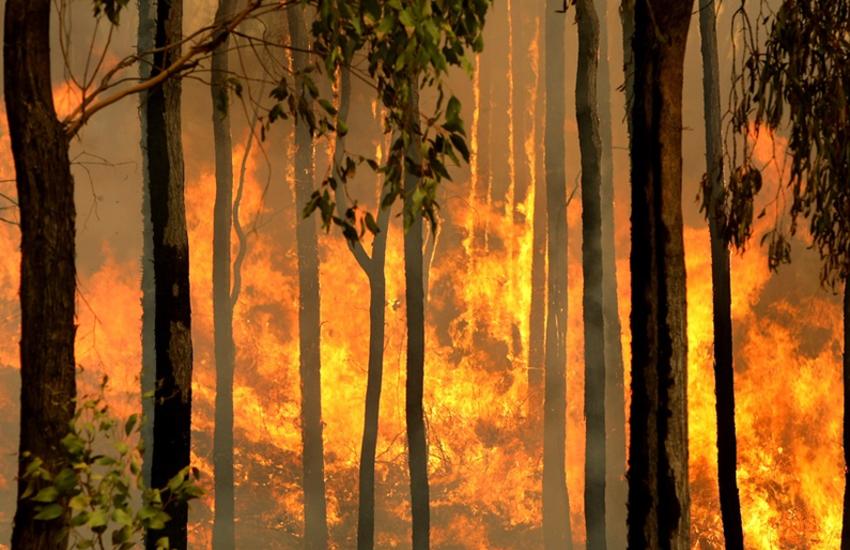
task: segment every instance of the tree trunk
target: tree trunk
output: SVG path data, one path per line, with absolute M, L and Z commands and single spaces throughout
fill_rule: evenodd
M 539 418 L 539 413 L 542 408 L 545 332 L 546 298 L 546 246 L 547 240 L 546 215 L 545 173 L 542 168 L 541 155 L 535 157 L 535 164 L 530 168 L 535 171 L 534 186 L 534 199 L 532 227 L 531 295 L 529 315 L 528 395 L 528 410 L 530 418 Z M 537 101 L 534 107 L 535 128 L 534 132 L 535 146 L 538 150 L 542 144 L 544 123 L 544 83 L 541 51 L 536 75 Z M 541 39 L 543 35 L 542 9 L 536 13 L 537 22 L 541 29 Z
M 597 80 L 599 49 L 599 20 L 592 0 L 576 0 L 576 14 L 579 42 L 576 84 L 576 113 L 580 144 L 582 201 L 583 310 L 584 324 L 586 448 L 585 473 L 585 510 L 588 550 L 604 550 L 606 546 L 605 515 L 605 452 L 606 444 L 605 421 L 605 343 L 604 331 L 601 198 L 602 152 L 597 103 Z
M 143 444 L 143 458 L 142 463 L 143 479 L 147 487 L 151 487 L 151 472 L 153 457 L 153 432 L 154 398 L 156 374 L 155 329 L 155 285 L 153 267 L 153 230 L 151 220 L 150 185 L 147 147 L 148 131 L 146 108 L 148 92 L 141 92 L 139 98 L 142 169 L 143 187 L 142 191 L 143 199 L 142 211 L 143 225 L 143 249 L 141 261 L 142 321 L 141 343 L 142 351 L 141 375 L 140 375 L 142 415 L 140 436 Z M 150 77 L 153 60 L 152 52 L 154 48 L 156 28 L 155 4 L 153 0 L 139 0 L 138 44 L 137 49 L 140 57 L 139 70 L 141 79 L 145 80 Z
M 560 550 L 571 547 L 570 511 L 565 468 L 566 416 L 566 339 L 568 298 L 567 261 L 568 236 L 567 232 L 564 122 L 566 114 L 564 85 L 565 67 L 565 15 L 556 11 L 562 2 L 549 0 L 546 16 L 546 95 L 545 166 L 547 191 L 548 253 L 549 264 L 548 277 L 548 309 L 546 320 L 544 411 L 543 506 L 544 549 L 549 550 Z
M 423 249 L 422 213 L 412 210 L 413 196 L 419 184 L 418 176 L 409 170 L 404 171 L 404 200 L 405 216 L 411 213 L 412 217 L 404 235 L 405 298 L 407 315 L 406 402 L 406 420 L 412 508 L 412 550 L 425 550 L 429 549 L 430 531 L 429 489 L 427 466 L 428 455 L 423 406 L 425 337 L 424 326 Z M 421 140 L 419 126 L 419 100 L 418 75 L 412 75 L 408 80 L 409 95 L 404 124 L 411 138 L 406 155 L 415 166 L 421 165 Z
M 728 247 L 722 235 L 723 219 L 723 157 L 721 129 L 721 111 L 715 5 L 714 0 L 700 0 L 700 27 L 703 70 L 704 111 L 706 135 L 706 152 L 708 185 L 704 192 L 708 193 L 708 216 L 711 246 L 712 269 L 715 385 L 717 424 L 718 480 L 725 546 L 729 550 L 743 550 L 742 519 L 736 475 L 737 459 L 731 305 L 730 260 Z
M 616 265 L 613 152 L 610 68 L 608 53 L 608 0 L 595 0 L 600 20 L 600 42 L 598 96 L 602 158 L 601 168 L 602 280 L 606 376 L 605 381 L 605 427 L 607 436 L 605 461 L 606 483 L 606 529 L 608 546 L 619 549 L 626 547 L 626 509 L 627 487 L 625 481 L 626 460 L 624 370 L 621 343 L 621 332 Z
M 629 138 L 631 144 L 632 130 L 632 107 L 634 99 L 634 57 L 633 42 L 635 30 L 635 0 L 621 0 L 620 9 L 620 14 L 622 26 L 623 55 L 624 87 L 626 118 Z
M 31 550 L 65 548 L 68 538 L 63 532 L 67 513 L 52 521 L 35 520 L 34 502 L 20 499 L 29 482 L 23 476 L 32 457 L 39 457 L 52 472 L 65 465 L 65 452 L 60 442 L 67 433 L 74 414 L 76 393 L 74 348 L 75 326 L 75 217 L 74 186 L 68 154 L 69 142 L 55 112 L 52 95 L 49 48 L 51 4 L 48 0 L 7 0 L 5 13 L 4 68 L 4 95 L 16 175 L 21 236 L 21 277 L 20 281 L 21 321 L 20 361 L 21 387 L 20 430 L 18 461 L 18 502 L 12 535 L 12 549 Z
M 686 288 L 681 202 L 682 180 L 682 94 L 684 57 L 693 1 L 649 0 L 636 3 L 633 47 L 634 57 L 634 101 L 632 107 L 632 309 L 632 388 L 629 472 L 629 548 L 669 548 L 673 550 L 689 550 L 689 502 L 688 479 Z
M 479 68 L 479 123 L 478 134 L 479 146 L 477 158 L 477 178 L 478 184 L 475 190 L 476 207 L 480 212 L 476 218 L 476 227 L 473 231 L 473 249 L 479 253 L 487 250 L 489 243 L 489 219 L 490 191 L 492 187 L 492 90 L 493 72 L 487 52 L 483 52 L 478 56 Z
M 841 525 L 841 550 L 850 550 L 850 474 L 847 469 L 850 465 L 850 419 L 850 281 L 845 274 L 844 287 L 844 361 L 843 370 L 844 394 L 844 485 L 844 507 Z
M 232 149 L 228 82 L 229 75 L 228 50 L 229 41 L 226 37 L 212 54 L 211 91 L 213 111 L 213 130 L 215 154 L 216 190 L 214 209 L 213 260 L 213 304 L 216 376 L 215 419 L 213 451 L 215 494 L 215 512 L 213 534 L 213 549 L 218 550 L 232 550 L 235 546 L 234 515 L 233 428 L 233 382 L 235 362 L 235 351 L 233 335 L 233 303 L 231 299 L 231 233 L 233 222 L 233 192 Z M 235 9 L 235 0 L 219 0 L 216 20 L 217 24 L 229 18 Z
M 319 268 L 316 222 L 313 218 L 303 219 L 299 217 L 296 228 L 299 287 L 299 323 L 301 398 L 301 416 L 303 455 L 303 480 L 305 527 L 305 549 L 310 550 L 325 550 L 328 545 L 328 535 L 323 453 L 323 431 L 321 406 L 320 307 Z M 295 200 L 298 212 L 308 203 L 313 189 L 313 147 L 310 129 L 305 120 L 298 117 L 295 126 Z M 292 48 L 292 68 L 296 76 L 296 89 L 302 91 L 303 77 L 298 76 L 309 64 L 307 50 L 309 46 L 303 5 L 295 5 L 286 10 Z
M 385 322 L 386 286 L 385 270 L 386 247 L 391 209 L 380 207 L 377 222 L 379 232 L 374 236 L 371 258 L 360 242 L 349 243 L 353 256 L 369 279 L 370 303 L 369 350 L 364 422 L 359 469 L 359 488 L 357 546 L 358 550 L 372 550 L 374 546 L 375 506 L 375 462 L 379 423 L 380 398 L 382 388 Z M 340 77 L 340 99 L 338 117 L 340 121 L 346 121 L 350 110 L 351 84 L 351 74 L 349 69 L 342 67 Z M 344 136 L 337 134 L 334 154 L 334 166 L 337 171 L 344 163 Z M 347 195 L 338 186 L 335 192 L 339 214 L 343 216 L 348 207 Z M 377 204 L 381 205 L 380 194 Z
M 513 121 L 513 156 L 514 170 L 513 219 L 515 224 L 524 226 L 527 220 L 527 205 L 523 206 L 528 196 L 532 180 L 533 158 L 526 154 L 525 145 L 533 130 L 533 115 L 535 105 L 528 100 L 533 97 L 534 75 L 527 57 L 534 24 L 534 11 L 521 3 L 511 0 L 508 5 L 512 37 L 511 47 L 512 75 L 513 83 L 511 101 L 511 110 Z
M 145 106 L 147 130 L 147 163 L 150 191 L 155 289 L 155 324 L 156 380 L 152 469 L 152 486 L 161 488 L 190 463 L 192 355 L 189 265 L 189 250 L 184 201 L 184 173 L 181 131 L 181 81 L 175 78 L 150 91 Z M 180 47 L 162 49 L 167 45 L 178 44 L 182 38 L 182 0 L 158 0 L 156 8 L 155 52 L 151 76 L 154 76 L 180 56 Z M 165 508 L 171 519 L 162 530 L 149 530 L 146 539 L 147 548 L 154 549 L 159 538 L 168 537 L 171 548 L 183 549 L 187 547 L 188 504 L 175 501 Z

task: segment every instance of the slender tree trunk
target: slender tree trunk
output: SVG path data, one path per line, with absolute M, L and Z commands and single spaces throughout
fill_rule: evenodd
M 549 264 L 548 277 L 548 310 L 546 318 L 544 413 L 543 500 L 543 517 L 544 549 L 559 550 L 572 547 L 570 521 L 570 511 L 565 468 L 566 416 L 566 342 L 568 295 L 567 264 L 567 232 L 564 122 L 566 117 L 564 84 L 565 76 L 565 14 L 555 12 L 562 2 L 549 0 L 546 16 L 546 95 L 545 166 L 547 191 L 548 253 Z
M 545 175 L 542 159 L 543 155 L 538 155 L 531 169 L 535 171 L 532 242 L 531 289 L 529 320 L 528 392 L 528 408 L 530 417 L 537 418 L 542 407 L 544 360 L 546 300 L 546 249 L 547 245 Z M 534 108 L 535 131 L 535 146 L 539 149 L 543 144 L 544 113 L 545 107 L 544 101 L 543 52 L 540 48 L 540 56 L 536 75 L 537 101 Z M 543 36 L 543 10 L 538 10 L 536 14 L 537 23 L 541 28 L 541 40 Z
M 845 278 L 844 283 L 844 363 L 843 367 L 844 399 L 844 490 L 844 507 L 841 525 L 841 550 L 850 550 L 850 474 L 847 469 L 850 465 L 850 279 Z
M 370 320 L 369 349 L 364 424 L 359 469 L 359 490 L 357 544 L 358 550 L 372 550 L 374 546 L 375 506 L 375 462 L 379 423 L 380 398 L 382 387 L 385 325 L 386 281 L 384 270 L 385 266 L 387 236 L 389 227 L 391 208 L 380 208 L 377 222 L 379 232 L 374 236 L 371 258 L 360 242 L 349 243 L 352 254 L 368 278 L 370 291 Z M 340 76 L 340 101 L 338 115 L 339 121 L 346 121 L 350 110 L 351 84 L 351 74 L 347 68 L 342 68 Z M 337 171 L 343 165 L 345 137 L 338 133 L 334 153 L 334 166 Z M 338 187 L 336 193 L 337 207 L 341 216 L 348 208 L 347 197 Z M 382 204 L 379 196 L 378 205 Z
M 602 153 L 597 100 L 597 80 L 599 49 L 599 22 L 593 0 L 576 0 L 576 13 L 579 41 L 576 87 L 576 112 L 580 143 L 581 161 L 582 210 L 583 300 L 585 368 L 585 415 L 586 419 L 585 508 L 588 550 L 604 550 L 606 546 L 605 515 L 605 459 L 606 455 L 605 410 L 605 347 L 603 305 L 603 268 L 601 200 Z
M 22 478 L 32 457 L 39 457 L 51 471 L 56 471 L 65 464 L 65 453 L 60 442 L 67 433 L 74 414 L 76 392 L 74 347 L 75 327 L 75 219 L 74 186 L 68 154 L 69 142 L 55 112 L 52 96 L 49 49 L 51 4 L 48 0 L 6 0 L 4 58 L 4 94 L 16 175 L 21 235 L 21 276 L 20 280 L 21 322 L 20 362 L 21 387 L 20 430 L 18 461 L 18 502 L 12 535 L 12 549 L 31 550 L 65 548 L 68 537 L 63 531 L 67 513 L 51 521 L 35 520 L 34 502 L 20 499 L 29 482 Z
M 721 111 L 716 26 L 715 0 L 700 0 L 700 27 L 703 68 L 704 111 L 706 134 L 706 143 L 708 210 L 712 265 L 715 387 L 716 397 L 718 463 L 718 481 L 725 547 L 730 550 L 744 550 L 741 511 L 736 475 L 737 463 L 737 441 L 736 437 L 731 305 L 730 260 L 728 247 L 722 235 L 723 217 L 722 205 L 723 187 L 723 158 L 721 128 Z
M 478 184 L 475 195 L 476 205 L 480 212 L 477 218 L 477 229 L 474 229 L 473 249 L 479 252 L 486 251 L 489 243 L 489 213 L 490 191 L 492 187 L 492 83 L 493 77 L 491 63 L 487 52 L 482 52 L 479 56 L 479 124 L 478 135 L 479 143 L 477 167 L 478 171 Z
M 145 106 L 147 130 L 147 163 L 150 191 L 156 307 L 155 313 L 156 385 L 154 419 L 154 437 L 151 478 L 153 487 L 165 487 L 169 480 L 190 464 L 192 355 L 189 265 L 189 250 L 184 201 L 184 173 L 181 131 L 181 83 L 179 79 L 168 79 L 165 83 L 149 92 Z M 158 50 L 153 57 L 152 77 L 180 56 L 180 47 L 162 48 L 180 42 L 182 34 L 182 0 L 158 0 L 156 8 L 155 46 Z M 188 504 L 175 501 L 165 509 L 171 518 L 163 530 L 150 530 L 146 538 L 147 548 L 154 549 L 159 538 L 168 537 L 171 548 L 183 549 L 187 547 Z
M 605 352 L 605 427 L 607 436 L 605 461 L 606 483 L 606 529 L 608 546 L 618 549 L 626 547 L 626 507 L 627 487 L 625 481 L 626 456 L 625 425 L 624 370 L 622 353 L 616 264 L 613 153 L 610 68 L 608 52 L 608 0 L 595 0 L 600 20 L 600 42 L 598 96 L 602 158 L 601 168 L 602 280 Z
M 689 506 L 688 471 L 686 290 L 681 201 L 682 181 L 682 102 L 683 64 L 693 1 L 647 0 L 636 3 L 633 47 L 634 55 L 634 102 L 632 106 L 632 320 L 632 387 L 629 471 L 629 548 L 689 549 Z
M 429 488 L 427 466 L 428 455 L 423 406 L 425 341 L 424 322 L 423 254 L 422 216 L 420 212 L 412 210 L 413 196 L 419 184 L 418 176 L 405 169 L 404 180 L 404 200 L 405 216 L 411 213 L 412 217 L 404 235 L 405 298 L 407 315 L 406 418 L 412 509 L 412 550 L 428 550 L 430 543 Z M 418 75 L 411 75 L 408 82 L 409 94 L 404 124 L 412 137 L 406 155 L 416 165 L 421 164 L 421 138 L 419 134 L 419 100 Z
M 374 546 L 375 508 L 375 462 L 379 423 L 379 413 L 383 371 L 386 289 L 386 283 L 384 271 L 386 243 L 386 236 L 389 225 L 389 208 L 381 210 L 378 222 L 381 229 L 374 242 L 370 269 L 367 273 L 370 287 L 370 325 L 366 399 L 363 436 L 361 448 L 359 484 L 358 531 L 358 550 L 372 550 Z
M 632 107 L 634 100 L 634 73 L 635 75 L 633 42 L 635 30 L 635 0 L 621 0 L 620 9 L 620 13 L 622 29 L 623 53 L 624 89 L 626 113 L 626 117 L 629 139 L 631 144 L 632 132 Z
M 141 261 L 142 321 L 141 343 L 142 347 L 142 359 L 140 380 L 142 412 L 141 437 L 143 445 L 143 480 L 147 486 L 151 486 L 151 472 L 153 457 L 153 432 L 154 398 L 156 373 L 155 330 L 155 286 L 153 266 L 153 231 L 151 219 L 150 187 L 147 145 L 148 131 L 146 108 L 148 92 L 141 92 L 140 97 L 140 127 L 142 159 L 143 195 L 142 215 L 143 221 L 143 249 Z M 150 77 L 153 60 L 152 52 L 155 44 L 156 23 L 155 4 L 152 0 L 139 0 L 138 42 L 139 66 L 140 78 L 144 80 Z
M 305 549 L 310 550 L 325 550 L 328 544 L 328 535 L 323 453 L 323 432 L 321 403 L 320 310 L 319 265 L 316 224 L 314 218 L 298 220 L 296 228 L 299 286 L 299 322 L 301 397 L 301 415 L 303 454 L 303 480 L 305 523 Z M 310 130 L 305 120 L 297 118 L 295 128 L 295 197 L 298 210 L 308 202 L 313 189 L 313 148 Z M 303 6 L 297 5 L 287 9 L 288 22 L 291 41 L 293 69 L 296 75 L 296 88 L 301 91 L 304 79 L 299 75 L 309 64 L 307 30 Z
M 212 60 L 211 85 L 213 130 L 215 154 L 216 190 L 214 209 L 213 260 L 213 308 L 215 339 L 216 385 L 214 442 L 213 447 L 215 494 L 215 512 L 213 534 L 213 549 L 218 550 L 232 550 L 235 546 L 234 514 L 233 429 L 233 382 L 235 362 L 235 349 L 233 335 L 233 304 L 231 298 L 231 233 L 233 222 L 233 193 L 232 148 L 228 82 L 229 74 L 228 51 L 229 41 L 226 36 L 213 53 Z M 235 0 L 219 0 L 216 21 L 218 23 L 230 17 L 235 8 Z
M 533 130 L 533 115 L 535 105 L 528 100 L 533 97 L 534 75 L 527 57 L 534 21 L 534 10 L 528 8 L 525 4 L 510 0 L 509 9 L 512 38 L 512 50 L 511 54 L 513 83 L 511 100 L 512 108 L 514 145 L 513 150 L 514 174 L 513 217 L 514 223 L 524 225 L 527 220 L 527 210 L 523 206 L 528 196 L 532 180 L 533 158 L 526 154 L 525 145 Z

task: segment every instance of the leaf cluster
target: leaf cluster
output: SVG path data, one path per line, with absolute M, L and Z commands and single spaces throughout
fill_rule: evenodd
M 351 158 L 336 168 L 315 193 L 304 211 L 305 216 L 318 210 L 326 228 L 333 224 L 339 225 L 349 240 L 362 233 L 364 227 L 373 233 L 377 228 L 373 216 L 365 215 L 359 231 L 351 221 L 356 217 L 351 210 L 343 217 L 335 216 L 334 190 L 354 176 L 352 167 L 367 160 L 370 167 L 384 176 L 384 190 L 381 208 L 389 208 L 403 193 L 403 174 L 408 173 L 415 175 L 419 183 L 405 202 L 404 221 L 407 228 L 420 214 L 436 225 L 436 191 L 441 181 L 451 179 L 447 165 L 470 161 L 459 99 L 446 93 L 446 80 L 450 67 L 473 68 L 466 52 L 480 52 L 483 47 L 483 31 L 486 13 L 493 0 L 358 0 L 318 0 L 312 30 L 315 52 L 322 57 L 326 73 L 334 76 L 341 67 L 354 68 L 361 56 L 367 74 L 385 111 L 385 133 L 393 135 L 390 151 L 383 163 L 361 157 Z M 436 100 L 431 111 L 411 120 L 406 115 L 421 89 L 436 90 Z M 411 154 L 411 144 L 421 144 L 418 154 Z M 345 121 L 338 121 L 337 126 L 346 131 Z
M 769 32 L 763 45 L 750 44 L 736 89 L 738 100 L 733 109 L 732 124 L 744 147 L 753 147 L 749 134 L 753 128 L 785 132 L 788 137 L 787 153 L 791 168 L 782 184 L 790 193 L 790 222 L 787 236 L 779 221 L 763 240 L 770 240 L 770 260 L 772 268 L 790 260 L 789 236 L 794 234 L 800 219 L 808 220 L 812 240 L 822 259 L 821 282 L 832 287 L 850 274 L 850 119 L 847 112 L 850 95 L 850 3 L 831 0 L 784 0 L 773 17 L 761 19 L 760 24 L 769 23 Z M 739 167 L 744 174 L 754 169 L 748 155 L 744 155 L 747 166 Z M 743 225 L 752 220 L 742 219 L 736 222 Z
M 24 476 L 27 486 L 22 498 L 34 503 L 36 520 L 47 521 L 62 520 L 65 524 L 65 531 L 71 538 L 73 548 L 102 550 L 108 547 L 124 550 L 135 548 L 142 540 L 146 530 L 161 530 L 171 518 L 165 511 L 171 502 L 192 500 L 201 496 L 204 491 L 196 484 L 200 473 L 195 469 L 184 468 L 162 488 L 150 488 L 145 485 L 142 473 L 142 445 L 140 437 L 140 418 L 135 413 L 122 422 L 112 416 L 104 398 L 105 377 L 98 395 L 79 402 L 68 434 L 60 441 L 65 458 L 59 465 L 49 466 L 39 457 L 26 454 L 29 461 Z M 163 537 L 156 541 L 157 548 L 169 549 L 168 537 Z

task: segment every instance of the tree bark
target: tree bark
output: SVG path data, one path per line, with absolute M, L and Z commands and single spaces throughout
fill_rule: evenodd
M 845 491 L 844 495 L 841 540 L 841 550 L 850 550 L 850 473 L 848 469 L 850 465 L 850 280 L 845 277 L 845 283 L 843 309 L 844 333 L 843 372 L 843 391 L 844 395 L 843 416 L 843 445 L 845 468 Z
M 12 535 L 12 548 L 16 550 L 64 549 L 68 541 L 67 533 L 63 533 L 67 513 L 52 521 L 35 520 L 34 502 L 20 499 L 29 482 L 23 476 L 33 456 L 40 458 L 51 471 L 58 471 L 66 462 L 61 440 L 67 433 L 74 414 L 76 393 L 74 345 L 75 329 L 75 219 L 74 186 L 68 153 L 69 142 L 54 110 L 50 72 L 50 29 L 51 3 L 47 0 L 8 0 L 6 4 L 4 46 L 4 95 L 16 175 L 21 237 L 21 274 L 20 283 L 21 317 L 20 366 L 21 382 L 20 434 L 18 460 L 18 502 Z
M 142 353 L 141 373 L 140 377 L 142 414 L 140 438 L 143 444 L 143 458 L 142 462 L 143 480 L 147 486 L 151 486 L 151 472 L 153 457 L 153 432 L 154 398 L 156 374 L 155 327 L 155 286 L 153 266 L 153 230 L 151 220 L 150 185 L 147 147 L 148 131 L 146 108 L 148 92 L 141 92 L 139 96 L 141 148 L 143 186 L 142 190 L 143 200 L 142 210 L 143 226 L 143 250 L 141 259 L 142 323 L 141 341 Z M 140 78 L 144 80 L 150 77 L 153 61 L 152 52 L 154 48 L 156 29 L 155 3 L 151 0 L 139 0 L 138 42 L 137 49 L 140 59 L 139 68 Z
M 315 219 L 298 219 L 296 230 L 299 288 L 299 325 L 301 396 L 301 416 L 303 455 L 303 479 L 305 526 L 305 549 L 310 550 L 325 550 L 328 545 L 328 535 L 323 452 L 323 430 L 321 404 L 320 309 L 319 264 L 316 224 Z M 298 117 L 295 126 L 295 200 L 298 210 L 309 201 L 313 188 L 313 147 L 310 129 L 305 120 Z M 302 73 L 309 64 L 307 30 L 303 5 L 295 5 L 286 10 L 292 48 L 292 66 L 296 80 L 296 89 L 302 90 L 303 78 Z
M 428 550 L 430 543 L 429 488 L 427 466 L 428 454 L 423 405 L 425 336 L 424 327 L 423 244 L 422 213 L 413 210 L 413 195 L 419 185 L 418 175 L 409 170 L 404 171 L 404 200 L 405 216 L 412 215 L 409 226 L 405 230 L 404 243 L 405 297 L 407 317 L 406 398 L 406 423 L 412 508 L 412 550 Z M 404 123 L 411 138 L 406 154 L 410 162 L 417 166 L 421 165 L 421 139 L 419 125 L 419 90 L 418 75 L 410 75 L 408 83 L 409 94 Z
M 622 353 L 616 262 L 615 229 L 615 200 L 614 185 L 610 66 L 608 52 L 608 0 L 595 0 L 600 20 L 600 42 L 598 96 L 602 158 L 601 169 L 602 279 L 605 353 L 605 428 L 607 436 L 605 461 L 606 489 L 606 529 L 608 545 L 613 548 L 626 548 L 626 509 L 627 487 L 625 480 L 626 459 L 624 369 Z
M 233 224 L 233 194 L 232 147 L 228 82 L 229 74 L 228 50 L 229 40 L 226 36 L 214 51 L 212 57 L 211 90 L 213 113 L 213 130 L 215 154 L 216 192 L 214 208 L 213 261 L 213 306 L 216 372 L 215 420 L 213 450 L 215 494 L 215 512 L 213 534 L 213 549 L 218 550 L 231 550 L 235 547 L 233 445 L 233 385 L 235 362 L 235 349 L 233 335 L 233 303 L 231 297 L 231 232 Z M 217 24 L 229 18 L 235 10 L 235 0 L 220 0 L 215 19 Z
M 606 444 L 605 421 L 605 344 L 603 306 L 603 271 L 601 197 L 602 153 L 597 97 L 597 80 L 599 49 L 599 22 L 593 0 L 576 0 L 576 15 L 579 42 L 576 84 L 576 113 L 580 144 L 582 201 L 583 309 L 584 327 L 586 447 L 585 474 L 585 513 L 588 550 L 604 550 L 606 546 L 605 515 L 605 452 Z
M 529 317 L 528 393 L 528 408 L 530 417 L 537 418 L 542 407 L 545 337 L 546 295 L 546 248 L 547 244 L 545 171 L 542 160 L 543 155 L 538 155 L 531 169 L 535 171 L 534 186 L 534 205 L 532 227 L 531 295 Z M 543 145 L 543 136 L 545 124 L 545 88 L 543 62 L 544 51 L 540 51 L 536 77 L 537 101 L 534 107 L 535 133 L 535 144 L 538 148 Z M 536 12 L 536 20 L 540 28 L 541 42 L 545 34 L 544 30 L 545 4 L 543 9 Z
M 693 1 L 647 0 L 636 3 L 633 47 L 634 57 L 634 101 L 632 107 L 632 254 L 632 388 L 629 472 L 629 548 L 689 549 L 686 290 L 681 201 L 682 179 L 682 94 L 684 57 Z
M 730 265 L 729 250 L 723 236 L 723 157 L 721 129 L 721 111 L 715 5 L 714 0 L 700 0 L 700 27 L 703 70 L 704 111 L 706 135 L 706 152 L 708 187 L 703 191 L 708 193 L 707 210 L 711 246 L 713 299 L 714 363 L 717 424 L 718 480 L 725 546 L 729 550 L 744 550 L 741 511 L 736 475 L 737 463 L 737 444 L 735 422 L 734 372 L 732 336 Z
M 623 53 L 624 89 L 627 127 L 630 143 L 632 135 L 632 107 L 634 100 L 634 55 L 633 42 L 635 30 L 635 0 L 621 0 L 620 9 L 620 14 L 622 29 Z
M 189 263 L 189 249 L 184 200 L 184 172 L 181 130 L 181 81 L 174 78 L 151 90 L 145 105 L 147 132 L 147 163 L 150 191 L 155 289 L 155 322 L 156 384 L 154 414 L 154 435 L 151 479 L 154 487 L 162 488 L 190 462 L 192 356 Z M 182 34 L 182 0 L 158 0 L 156 8 L 155 47 L 151 77 L 156 75 L 180 56 L 180 47 L 162 48 L 180 42 Z M 147 548 L 153 550 L 159 537 L 168 537 L 171 548 L 183 549 L 187 547 L 188 504 L 175 501 L 165 508 L 171 519 L 162 530 L 149 530 L 146 539 Z
M 564 84 L 565 70 L 565 15 L 556 12 L 562 2 L 549 0 L 546 16 L 546 95 L 545 166 L 547 191 L 548 255 L 549 262 L 548 279 L 548 309 L 546 320 L 544 411 L 543 506 L 544 549 L 559 550 L 572 547 L 570 521 L 570 511 L 565 468 L 566 416 L 566 339 L 568 299 L 567 260 L 568 236 L 567 232 L 564 122 L 566 116 Z

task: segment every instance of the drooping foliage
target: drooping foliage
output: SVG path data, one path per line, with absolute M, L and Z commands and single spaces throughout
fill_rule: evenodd
M 404 167 L 419 176 L 418 188 L 404 214 L 405 226 L 409 227 L 417 215 L 424 215 L 432 224 L 436 224 L 436 189 L 441 181 L 450 178 L 446 164 L 450 160 L 455 164 L 470 160 L 459 100 L 453 96 L 446 98 L 445 82 L 450 66 L 462 67 L 469 72 L 472 66 L 466 56 L 468 51 L 479 52 L 483 49 L 482 35 L 485 17 L 492 0 L 416 0 L 411 2 L 366 0 L 351 2 L 344 0 L 319 0 L 313 29 L 316 53 L 324 59 L 324 67 L 328 74 L 335 75 L 338 66 L 349 66 L 358 51 L 367 58 L 367 73 L 385 109 L 387 130 L 396 132 L 385 164 L 379 167 L 374 161 L 367 160 L 371 167 L 385 174 L 385 187 L 382 208 L 391 205 L 403 192 L 402 172 Z M 353 174 L 358 159 L 348 158 L 337 171 L 325 180 L 305 209 L 305 215 L 319 209 L 326 228 L 332 223 L 340 225 L 348 238 L 356 238 L 359 234 L 354 225 L 356 205 L 348 210 L 344 218 L 336 216 L 332 190 Z M 404 125 L 404 111 L 411 95 L 410 82 L 418 82 L 419 86 L 431 88 L 437 93 L 433 111 L 421 117 L 422 163 L 418 166 L 404 165 L 405 152 L 414 138 Z M 377 227 L 374 217 L 367 213 L 359 233 L 366 229 L 375 232 Z
M 777 208 L 774 227 L 761 240 L 769 242 L 770 265 L 774 268 L 790 259 L 790 237 L 794 235 L 801 219 L 807 220 L 813 244 L 823 258 L 821 282 L 831 286 L 846 279 L 850 271 L 850 188 L 846 184 L 850 171 L 850 119 L 848 111 L 848 94 L 850 90 L 850 4 L 828 0 L 785 0 L 773 17 L 766 16 L 767 8 L 763 5 L 757 17 L 751 17 L 743 2 L 736 15 L 744 40 L 733 92 L 734 109 L 732 123 L 736 142 L 732 158 L 733 172 L 727 197 L 727 236 L 737 244 L 750 235 L 753 217 L 752 199 L 762 186 L 759 168 L 753 158 L 755 138 L 759 131 L 780 132 L 787 138 L 786 156 L 778 161 L 787 161 L 786 176 L 778 192 L 786 199 L 790 223 L 786 224 L 782 208 Z M 769 22 L 767 35 L 762 44 L 756 28 Z

